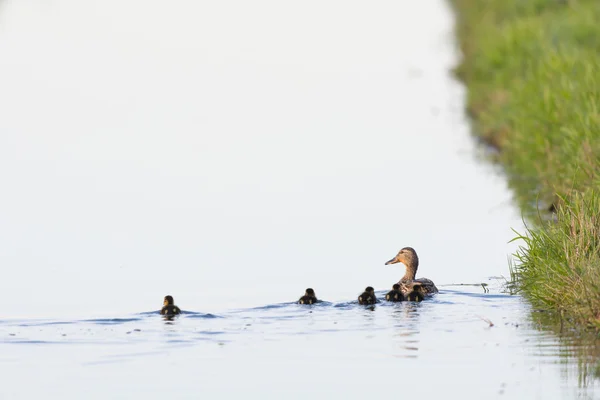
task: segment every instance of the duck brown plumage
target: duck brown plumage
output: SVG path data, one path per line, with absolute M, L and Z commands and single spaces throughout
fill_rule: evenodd
M 419 264 L 419 260 L 416 251 L 411 247 L 403 247 L 394 258 L 386 262 L 385 265 L 399 263 L 403 263 L 406 267 L 406 272 L 403 278 L 398 283 L 400 286 L 400 290 L 406 298 L 412 293 L 418 292 L 422 294 L 420 295 L 427 296 L 438 293 L 438 290 L 434 283 L 430 279 L 424 278 L 415 279 L 416 274 Z

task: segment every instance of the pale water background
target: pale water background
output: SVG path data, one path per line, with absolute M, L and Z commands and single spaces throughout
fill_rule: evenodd
M 514 246 L 507 243 L 522 224 L 503 177 L 479 158 L 464 111 L 464 89 L 450 74 L 458 59 L 453 36 L 453 16 L 446 1 L 260 1 L 6 0 L 0 6 L 0 293 L 3 299 L 0 316 L 0 398 L 230 398 L 352 398 L 405 397 L 546 399 L 593 398 L 595 382 L 581 381 L 573 349 L 529 323 L 530 308 L 521 298 L 501 293 L 501 276 L 508 276 L 507 258 Z M 351 303 L 367 284 L 384 293 L 404 272 L 402 267 L 382 265 L 403 246 L 415 246 L 421 257 L 420 275 L 433 279 L 443 291 L 433 300 L 418 304 L 378 305 L 372 310 Z M 155 313 L 167 293 L 188 313 L 168 324 Z M 311 308 L 291 304 L 309 285 L 328 302 Z M 491 284 L 490 294 L 477 287 L 443 285 L 462 282 Z

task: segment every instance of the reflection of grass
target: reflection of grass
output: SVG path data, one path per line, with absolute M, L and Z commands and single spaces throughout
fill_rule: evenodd
M 527 246 L 518 251 L 518 265 L 513 270 L 517 286 L 536 306 L 559 312 L 569 320 L 600 328 L 600 25 L 600 0 L 453 0 L 458 12 L 458 31 L 465 60 L 457 71 L 469 88 L 468 107 L 475 120 L 475 132 L 482 140 L 499 150 L 496 158 L 504 165 L 521 206 L 528 216 L 535 216 L 535 207 L 540 204 L 557 210 L 557 223 L 544 216 L 523 237 Z
M 563 323 L 565 321 L 555 313 L 539 312 L 534 312 L 531 316 L 532 322 L 540 328 L 546 330 L 550 329 L 558 335 L 558 352 L 564 359 L 564 365 L 567 371 L 573 360 L 577 361 L 578 381 L 580 387 L 586 387 L 592 383 L 600 377 L 600 339 L 595 333 L 587 332 L 583 332 L 579 330 L 567 329 Z

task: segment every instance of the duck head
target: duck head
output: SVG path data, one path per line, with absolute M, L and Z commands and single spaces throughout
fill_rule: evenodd
M 385 265 L 400 263 L 404 264 L 406 267 L 406 273 L 402 280 L 414 280 L 417 271 L 419 260 L 416 251 L 411 247 L 403 247 L 398 253 L 395 257 L 385 263 Z
M 312 297 L 316 297 L 314 290 L 311 288 L 307 288 L 305 292 L 305 295 L 308 296 Z
M 170 295 L 168 295 L 164 297 L 163 305 L 166 306 L 170 305 L 174 305 L 174 300 L 172 296 Z

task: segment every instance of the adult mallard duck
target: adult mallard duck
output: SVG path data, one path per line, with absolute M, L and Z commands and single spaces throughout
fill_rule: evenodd
M 174 304 L 174 300 L 172 296 L 168 295 L 164 297 L 163 306 L 161 310 L 161 315 L 171 316 L 176 315 L 181 313 L 181 311 L 179 307 Z
M 403 247 L 394 258 L 386 262 L 385 265 L 399 263 L 403 263 L 406 267 L 406 272 L 403 278 L 398 283 L 400 286 L 400 290 L 404 295 L 406 299 L 409 294 L 419 291 L 423 296 L 432 295 L 439 292 L 434 283 L 430 279 L 424 278 L 414 279 L 419 265 L 419 260 L 416 251 L 411 247 Z
M 307 288 L 304 295 L 299 299 L 298 303 L 301 304 L 306 304 L 310 305 L 314 304 L 318 302 L 318 300 L 316 297 L 314 290 L 311 288 Z
M 394 302 L 400 302 L 404 300 L 404 296 L 400 290 L 400 285 L 398 284 L 394 284 L 392 290 L 386 294 L 385 298 L 387 301 Z
M 364 305 L 371 305 L 376 303 L 377 299 L 374 292 L 374 288 L 369 286 L 370 287 L 366 287 L 365 291 L 358 297 L 358 300 L 359 304 Z

